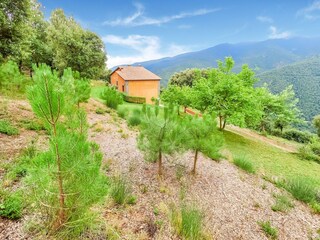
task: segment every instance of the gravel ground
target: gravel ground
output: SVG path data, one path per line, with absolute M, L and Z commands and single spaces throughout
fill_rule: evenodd
M 262 221 L 270 221 L 272 225 L 278 229 L 280 239 L 314 239 L 318 236 L 317 231 L 320 227 L 320 216 L 313 214 L 307 206 L 297 201 L 293 200 L 295 207 L 286 213 L 272 211 L 271 207 L 275 202 L 273 194 L 282 192 L 272 184 L 255 175 L 249 175 L 240 170 L 228 161 L 215 162 L 201 155 L 198 162 L 198 174 L 194 176 L 190 175 L 193 157 L 192 153 L 166 158 L 164 162 L 164 176 L 160 179 L 157 175 L 157 165 L 144 161 L 142 153 L 137 149 L 136 140 L 138 134 L 136 130 L 129 129 L 124 121 L 119 119 L 113 114 L 99 115 L 92 113 L 88 115 L 91 126 L 91 138 L 100 145 L 105 157 L 104 161 L 111 165 L 107 175 L 123 174 L 130 180 L 133 191 L 138 200 L 136 205 L 130 206 L 125 209 L 109 206 L 104 214 L 107 223 L 116 228 L 123 239 L 177 239 L 169 223 L 167 213 L 168 207 L 172 202 L 179 203 L 179 196 L 183 188 L 186 192 L 186 201 L 194 204 L 201 209 L 205 216 L 205 226 L 209 234 L 215 239 L 267 239 L 257 222 Z M 158 227 L 156 232 L 150 234 L 150 227 L 157 222 L 161 222 L 161 227 Z M 160 214 L 154 214 L 155 209 L 160 209 Z M 95 126 L 99 126 L 99 131 L 95 131 Z M 182 175 L 179 179 L 176 175 Z
M 196 176 L 190 175 L 193 153 L 178 154 L 172 157 L 164 157 L 164 174 L 162 178 L 157 177 L 157 165 L 144 161 L 142 153 L 137 149 L 136 140 L 138 134 L 137 130 L 128 128 L 125 122 L 117 117 L 114 112 L 99 115 L 94 112 L 97 107 L 104 107 L 98 102 L 91 100 L 86 106 L 90 128 L 90 138 L 99 144 L 104 155 L 104 164 L 110 165 L 109 169 L 105 171 L 107 175 L 112 176 L 121 174 L 127 178 L 132 188 L 133 193 L 137 198 L 137 204 L 124 207 L 118 207 L 113 205 L 109 199 L 106 203 L 102 215 L 109 230 L 121 236 L 120 239 L 179 239 L 170 225 L 168 214 L 171 203 L 180 204 L 181 194 L 185 193 L 184 201 L 195 204 L 203 213 L 205 217 L 204 223 L 207 234 L 213 239 L 267 239 L 257 223 L 259 221 L 270 221 L 273 226 L 278 228 L 279 239 L 314 239 L 318 237 L 317 231 L 320 227 L 320 216 L 313 214 L 307 206 L 297 201 L 293 200 L 295 207 L 286 213 L 272 211 L 271 207 L 275 201 L 273 194 L 282 192 L 272 184 L 255 175 L 248 175 L 227 161 L 215 162 L 201 155 L 199 157 Z M 24 220 L 16 221 L 11 221 L 0 218 L 0 239 L 28 239 L 23 230 Z M 26 131 L 17 137 L 0 136 L 1 151 L 5 152 L 3 146 L 14 148 L 18 143 L 21 147 L 28 142 L 30 133 Z

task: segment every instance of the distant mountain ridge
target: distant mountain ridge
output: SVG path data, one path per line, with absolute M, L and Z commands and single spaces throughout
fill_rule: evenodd
M 316 38 L 301 38 L 279 39 L 271 39 L 263 41 L 231 44 L 226 43 L 217 45 L 213 47 L 199 51 L 181 54 L 181 55 L 143 62 L 139 62 L 132 65 L 141 65 L 158 75 L 162 78 L 161 83 L 165 87 L 171 75 L 176 72 L 189 68 L 200 68 L 215 67 L 218 59 L 222 60 L 227 56 L 232 56 L 235 61 L 235 71 L 239 71 L 242 65 L 246 63 L 258 73 L 281 67 L 304 59 L 314 55 L 320 54 L 320 37 Z

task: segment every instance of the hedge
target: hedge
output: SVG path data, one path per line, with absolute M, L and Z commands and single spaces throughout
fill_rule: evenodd
M 146 103 L 146 99 L 147 98 L 143 97 L 130 96 L 123 94 L 124 101 L 131 103 L 136 103 L 141 104 Z

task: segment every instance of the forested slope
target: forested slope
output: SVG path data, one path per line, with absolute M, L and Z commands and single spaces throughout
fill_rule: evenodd
M 267 82 L 269 87 L 272 92 L 278 93 L 284 89 L 289 85 L 293 85 L 294 90 L 297 96 L 300 100 L 298 104 L 304 115 L 307 120 L 311 120 L 314 116 L 320 113 L 320 56 L 316 56 L 297 63 L 292 64 L 257 75 L 260 79 L 258 85 L 260 86 Z

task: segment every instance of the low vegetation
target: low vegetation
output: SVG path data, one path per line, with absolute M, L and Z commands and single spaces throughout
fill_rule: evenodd
M 244 156 L 238 156 L 240 157 L 236 156 L 238 157 L 234 157 L 233 161 L 235 165 L 239 167 L 245 171 L 249 173 L 255 173 L 256 170 L 255 169 L 253 163 Z
M 100 97 L 104 102 L 106 105 L 107 106 L 113 109 L 117 109 L 118 105 L 122 104 L 123 102 L 123 97 L 121 93 L 119 92 L 113 87 L 106 86 L 100 96 Z
M 22 214 L 23 206 L 23 200 L 22 193 L 20 192 L 12 192 L 10 193 L 5 191 L 1 191 L 0 194 L 0 216 L 6 218 L 15 220 L 21 218 Z
M 179 207 L 175 206 L 171 206 L 170 215 L 170 219 L 171 223 L 177 234 L 185 239 L 190 240 L 199 240 L 206 239 L 206 237 L 204 233 L 203 224 L 203 215 L 199 209 L 192 205 L 187 205 L 183 204 L 183 205 Z
M 278 230 L 274 227 L 272 227 L 270 221 L 266 221 L 264 222 L 258 222 L 258 223 L 260 226 L 262 230 L 265 234 L 265 235 L 271 239 L 278 239 Z
M 9 121 L 5 120 L 0 120 L 0 133 L 3 133 L 9 135 L 18 135 L 19 133 L 19 129 L 13 126 Z
M 288 196 L 281 194 L 275 194 L 274 196 L 275 200 L 275 204 L 270 208 L 274 211 L 286 212 L 290 210 L 290 209 L 294 207 L 293 203 L 292 202 Z
M 122 205 L 126 203 L 129 204 L 135 204 L 137 199 L 136 198 L 135 196 L 131 194 L 131 189 L 128 182 L 123 176 L 119 175 L 117 176 L 116 176 L 111 179 L 111 183 L 109 195 L 110 195 L 114 202 L 115 203 L 119 205 Z

